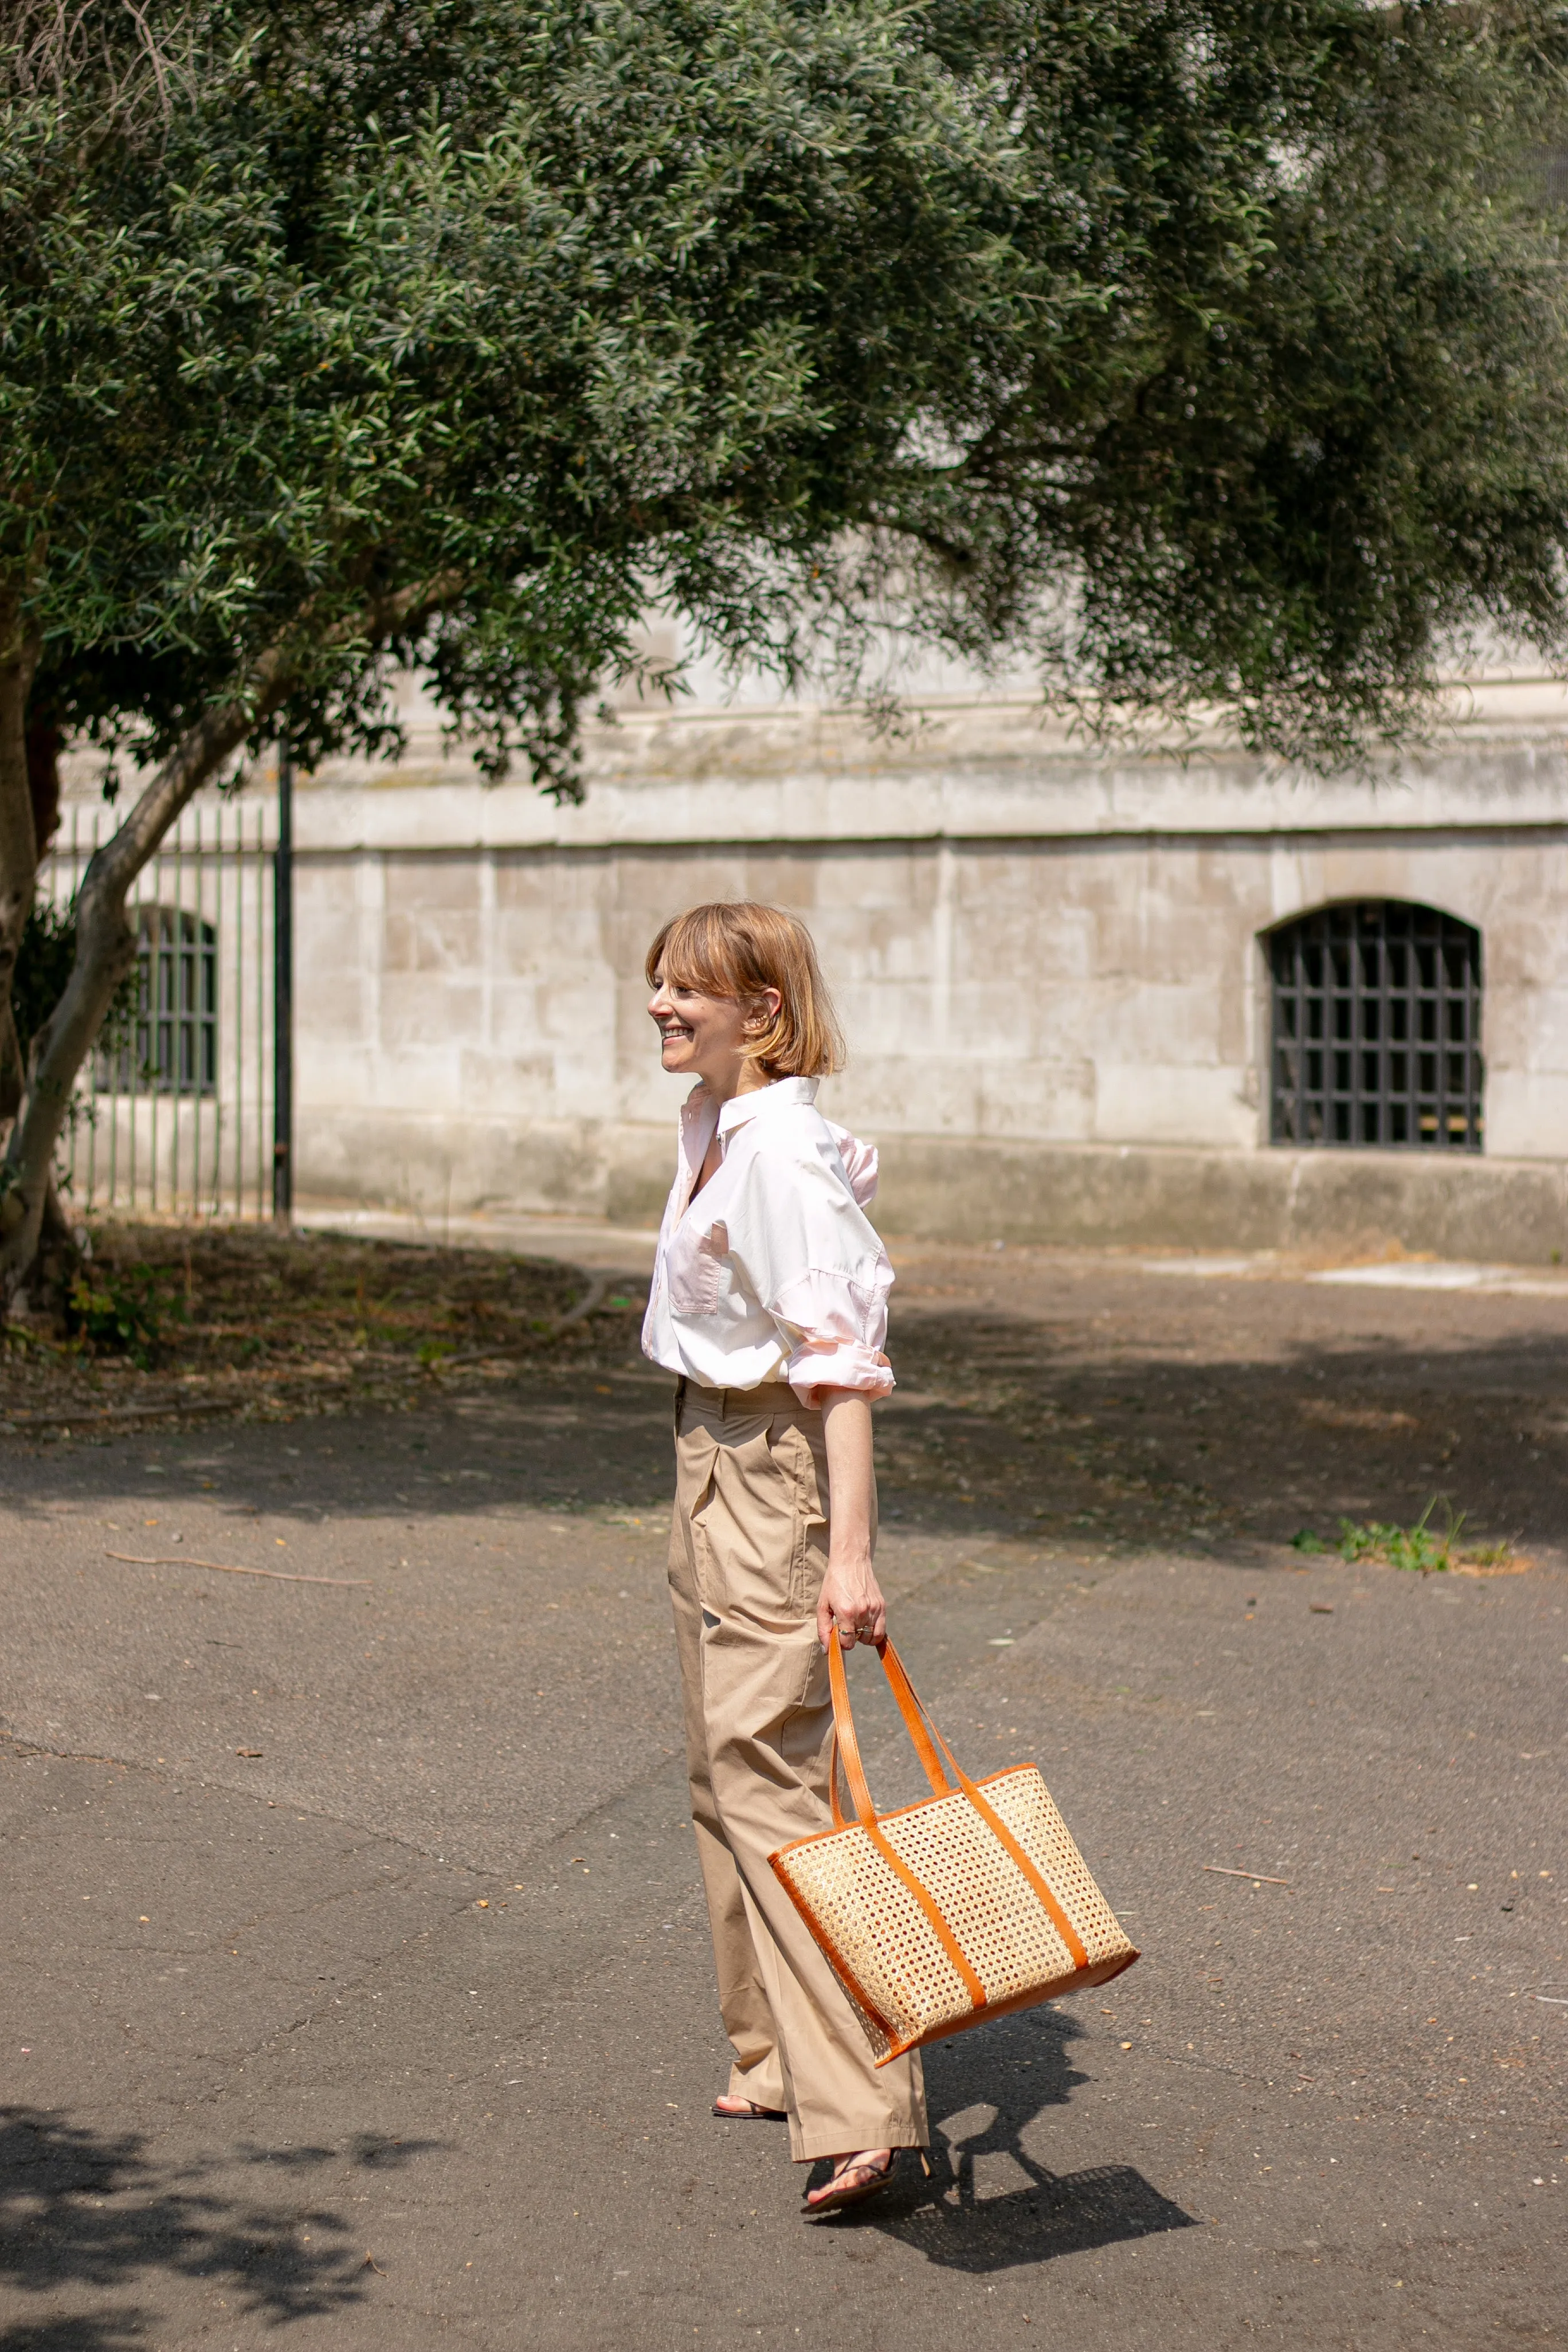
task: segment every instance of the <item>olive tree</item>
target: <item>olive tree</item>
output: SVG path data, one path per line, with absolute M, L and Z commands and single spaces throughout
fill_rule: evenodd
M 347 0 L 89 0 L 70 15 L 14 0 L 0 131 L 0 1285 L 13 1288 L 32 1264 L 69 1095 L 132 951 L 126 893 L 194 792 L 278 732 L 301 757 L 396 742 L 389 679 L 412 665 L 492 775 L 521 758 L 545 790 L 574 794 L 577 713 L 603 678 L 635 668 L 638 615 L 675 606 L 707 645 L 794 677 L 816 661 L 854 680 L 892 625 L 982 662 L 1031 656 L 1045 690 L 1101 727 L 1206 703 L 1265 751 L 1337 761 L 1418 725 L 1444 655 L 1479 628 L 1560 647 L 1565 497 L 1563 313 L 1554 244 L 1530 161 L 1556 121 L 1562 44 L 1555 8 L 1375 10 L 1331 0 L 404 0 L 395 11 Z M 7 1001 L 61 740 L 131 751 L 141 788 L 83 878 L 72 974 L 23 1061 Z

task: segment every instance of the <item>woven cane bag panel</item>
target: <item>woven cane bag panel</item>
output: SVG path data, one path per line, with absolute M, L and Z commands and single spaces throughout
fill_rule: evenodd
M 1048 1885 L 1080 1937 L 1090 1966 L 1130 1957 L 1134 1950 L 1097 1885 L 1037 1768 L 1028 1765 L 982 1784 L 982 1793 Z
M 880 2020 L 865 2008 L 852 1986 L 846 1981 L 840 1969 L 835 1966 L 834 1971 L 850 2006 L 870 2045 L 875 2064 L 881 2065 L 895 2053 L 895 2046 Z M 898 2049 L 907 2046 L 901 2040 Z
M 958 1794 L 921 1805 L 881 1822 L 884 1835 L 937 1905 L 992 2003 L 1005 2001 L 1035 1987 L 1072 1976 L 1076 1963 L 1055 1925 L 1023 1872 L 966 1796 Z
M 891 2040 L 902 2044 L 926 2032 L 931 2024 L 967 2015 L 972 2006 L 967 1988 L 917 1899 L 862 1829 L 853 1824 L 837 1834 L 817 1837 L 777 1855 L 774 1864 L 818 1928 L 826 1949 L 841 1957 L 840 1981 L 847 1970 L 892 2029 Z M 871 2032 L 879 2055 L 890 2045 L 889 2036 Z

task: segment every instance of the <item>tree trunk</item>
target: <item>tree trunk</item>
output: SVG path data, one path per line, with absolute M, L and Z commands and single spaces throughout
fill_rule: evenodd
M 34 1043 L 26 1104 L 11 1130 L 0 1180 L 0 1298 L 9 1300 L 26 1278 L 37 1251 L 57 1150 L 79 1072 L 95 1043 L 116 988 L 135 955 L 135 939 L 125 914 L 129 889 L 186 804 L 280 698 L 280 684 L 258 700 L 231 700 L 203 715 L 154 774 L 117 833 L 92 856 L 77 898 L 77 955 L 66 989 Z
M 16 596 L 0 593 L 0 1120 L 15 1119 L 25 1085 L 20 1046 L 11 1012 L 12 986 L 23 930 L 33 902 L 38 859 L 38 845 L 28 764 L 26 707 L 40 649 L 38 638 L 27 631 Z
M 288 639 L 279 641 L 259 657 L 239 692 L 206 711 L 159 767 L 117 833 L 91 858 L 77 897 L 77 956 L 64 992 L 33 1043 L 24 1105 L 12 1127 L 0 1171 L 0 1307 L 13 1299 L 34 1263 L 51 1188 L 54 1160 L 79 1075 L 96 1041 L 118 983 L 135 955 L 135 940 L 125 915 L 129 890 L 195 793 L 285 702 L 293 676 Z M 466 576 L 452 571 L 392 593 L 322 634 L 321 643 L 378 642 L 465 592 Z M 26 791 L 25 726 L 16 736 L 28 834 L 34 822 Z M 295 617 L 296 632 L 310 627 L 309 605 Z M 17 704 L 25 720 L 26 690 Z

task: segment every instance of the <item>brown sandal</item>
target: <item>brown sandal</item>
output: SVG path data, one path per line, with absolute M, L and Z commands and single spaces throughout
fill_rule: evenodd
M 820 2195 L 803 2203 L 803 2218 L 814 2221 L 875 2196 L 892 2183 L 897 2163 L 897 2150 L 891 2150 L 884 2165 L 878 2167 L 865 2161 L 856 2162 L 847 2161 Z
M 743 2100 L 736 2109 L 731 2111 L 715 2102 L 711 2110 L 712 2115 L 723 2120 L 760 2120 L 781 2121 L 788 2120 L 786 2111 L 769 2108 L 749 2100 Z

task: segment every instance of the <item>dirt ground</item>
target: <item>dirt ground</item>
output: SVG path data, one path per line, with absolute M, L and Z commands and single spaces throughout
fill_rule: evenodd
M 7 1326 L 0 1353 L 0 1422 L 18 1430 L 197 1419 L 273 1419 L 340 1411 L 352 1404 L 405 1405 L 431 1377 L 481 1381 L 512 1377 L 521 1366 L 592 1369 L 602 1335 L 618 1355 L 640 1315 L 643 1291 L 555 1260 L 314 1234 L 289 1237 L 264 1224 L 102 1222 L 91 1231 L 90 1255 L 62 1318 L 51 1325 Z
M 1180 1262 L 1011 1250 L 944 1256 L 903 1252 L 893 1346 L 901 1381 L 898 1412 L 889 1415 L 882 1457 L 901 1483 L 952 1509 L 981 1508 L 1054 1541 L 1095 1542 L 1113 1554 L 1175 1543 L 1239 1559 L 1310 1531 L 1332 1540 L 1341 1520 L 1464 1525 L 1459 1547 L 1561 1558 L 1568 1529 L 1562 1467 L 1568 1413 L 1568 1286 L 1521 1276 L 1521 1290 L 1448 1290 L 1321 1283 L 1288 1267 L 1220 1276 L 1163 1270 Z
M 918 1510 L 1113 1555 L 1177 1541 L 1231 1555 L 1301 1538 L 1334 1542 L 1342 1521 L 1458 1529 L 1453 1559 L 1505 1568 L 1568 1545 L 1560 1455 L 1568 1423 L 1568 1280 L 1520 1272 L 1520 1288 L 1447 1289 L 1331 1284 L 1265 1261 L 1226 1275 L 1157 1256 L 1024 1249 L 934 1252 L 902 1246 L 890 1341 L 900 1385 L 879 1429 L 883 1484 Z M 99 1293 L 153 1298 L 157 1342 L 133 1349 L 12 1328 L 0 1357 L 0 1426 L 17 1436 L 93 1435 L 119 1424 L 296 1418 L 367 1405 L 394 1408 L 565 1373 L 637 1377 L 645 1278 L 494 1251 L 234 1226 L 100 1225 L 87 1281 Z

